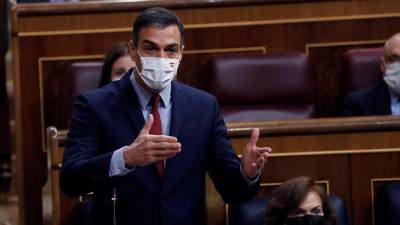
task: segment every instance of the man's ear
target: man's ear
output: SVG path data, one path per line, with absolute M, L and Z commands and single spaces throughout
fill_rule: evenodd
M 136 48 L 132 40 L 129 41 L 129 46 L 130 54 L 132 61 L 136 61 L 135 60 L 137 57 L 137 53 Z
M 385 74 L 385 67 L 386 65 L 385 60 L 383 55 L 380 59 L 379 64 L 380 62 L 380 68 L 383 75 Z
M 140 59 L 139 54 L 135 45 L 133 41 L 131 39 L 129 42 L 129 47 L 131 59 L 133 61 L 135 70 L 137 71 L 141 71 Z
M 183 54 L 183 52 L 185 47 L 186 46 L 182 45 L 181 50 L 181 54 Z

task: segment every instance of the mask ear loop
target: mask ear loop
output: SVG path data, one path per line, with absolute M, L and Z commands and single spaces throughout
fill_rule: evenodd
M 136 48 L 136 50 L 137 52 L 140 57 L 143 57 L 139 50 Z
M 138 74 L 139 75 L 141 76 L 142 75 L 142 71 L 139 71 L 138 67 L 135 62 L 135 69 L 137 70 L 135 70 Z M 143 62 L 141 61 L 143 56 L 142 55 L 138 49 L 137 47 L 136 50 L 136 51 L 140 57 L 140 62 Z M 141 64 L 142 69 L 143 71 L 143 67 Z
M 178 59 L 176 59 L 180 62 L 178 63 L 181 63 L 183 56 L 181 53 Z
M 179 66 L 180 62 L 181 64 L 182 56 L 183 56 L 181 53 L 178 59 L 177 58 L 178 62 L 178 68 Z M 176 73 L 173 78 L 174 81 L 175 79 L 175 82 L 178 78 L 178 69 L 177 69 Z
M 179 63 L 181 63 L 183 56 L 183 50 L 185 46 L 186 45 L 182 45 L 180 52 L 179 61 Z

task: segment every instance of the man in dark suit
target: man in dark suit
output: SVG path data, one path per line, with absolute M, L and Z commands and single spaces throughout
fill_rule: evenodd
M 125 224 L 156 225 L 205 224 L 205 176 L 207 171 L 226 203 L 237 205 L 247 201 L 257 193 L 260 180 L 260 171 L 264 166 L 271 148 L 266 147 L 260 148 L 256 146 L 260 130 L 254 128 L 249 142 L 245 147 L 242 154 L 242 160 L 239 160 L 231 146 L 225 124 L 219 111 L 216 99 L 210 95 L 173 80 L 182 57 L 184 30 L 179 18 L 171 11 L 161 8 L 152 8 L 142 12 L 136 19 L 133 29 L 133 40 L 130 44 L 131 54 L 137 68 L 128 72 L 121 80 L 113 82 L 100 89 L 78 96 L 75 101 L 61 174 L 61 187 L 68 196 L 78 196 L 90 192 L 94 192 L 91 214 L 91 224 Z
M 344 114 L 348 116 L 380 115 L 400 115 L 400 103 L 399 99 L 400 95 L 400 32 L 391 37 L 385 42 L 384 51 L 384 55 L 380 61 L 381 69 L 383 73 L 383 77 L 377 83 L 370 87 L 351 93 L 345 98 L 344 105 Z

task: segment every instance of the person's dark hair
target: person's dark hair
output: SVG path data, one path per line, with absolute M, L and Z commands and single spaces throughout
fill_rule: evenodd
M 124 42 L 120 42 L 112 45 L 112 46 L 107 53 L 103 63 L 101 74 L 100 83 L 99 87 L 100 86 L 101 87 L 111 82 L 111 73 L 112 67 L 115 61 L 121 57 L 127 55 L 129 55 L 129 47 L 128 43 Z
M 171 25 L 177 25 L 180 32 L 180 36 L 181 38 L 180 43 L 181 47 L 183 46 L 184 34 L 184 28 L 183 24 L 177 15 L 173 11 L 163 8 L 157 7 L 153 7 L 155 8 L 150 8 L 145 10 L 139 14 L 135 21 L 133 25 L 133 42 L 136 48 L 138 45 L 139 37 L 141 28 L 148 27 L 152 26 L 153 27 L 161 28 L 162 29 L 167 27 Z
M 329 204 L 328 196 L 327 195 L 321 186 L 317 185 L 314 180 L 308 177 L 300 177 L 292 179 L 285 182 L 276 189 L 268 205 L 267 212 L 266 210 L 265 224 L 272 225 L 284 225 L 289 213 L 297 209 L 302 202 L 310 191 L 314 191 L 320 196 L 322 203 L 322 208 L 324 215 L 325 225 L 336 225 L 336 219 L 334 213 Z

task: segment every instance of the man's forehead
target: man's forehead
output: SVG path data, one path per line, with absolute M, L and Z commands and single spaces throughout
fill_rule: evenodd
M 139 37 L 139 42 L 142 43 L 147 43 L 161 45 L 179 45 L 181 36 L 180 37 L 180 32 L 177 26 L 175 25 L 172 25 L 164 27 L 152 26 L 144 27 L 140 30 Z
M 386 54 L 390 54 L 388 55 L 395 53 L 400 54 L 400 35 L 396 35 L 396 36 L 390 39 L 387 43 L 386 49 Z

